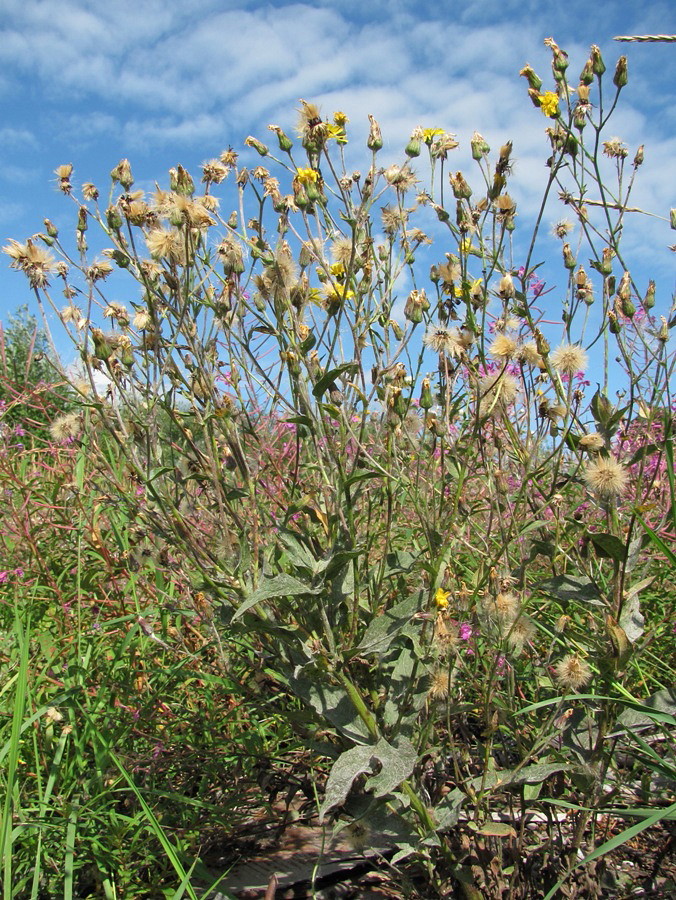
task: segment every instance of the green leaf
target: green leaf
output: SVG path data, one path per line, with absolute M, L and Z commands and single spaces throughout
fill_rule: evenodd
M 380 763 L 381 771 L 366 781 L 365 790 L 373 790 L 376 797 L 385 796 L 397 788 L 411 773 L 417 761 L 417 754 L 414 747 L 406 740 L 401 740 L 395 747 L 381 737 L 375 745 L 358 746 L 344 752 L 334 764 L 328 778 L 324 801 L 319 811 L 320 824 L 329 810 L 344 803 L 356 778 L 360 775 L 373 771 L 376 763 Z
M 600 599 L 602 595 L 595 583 L 588 578 L 583 576 L 562 575 L 541 581 L 536 588 L 543 593 L 551 594 L 561 600 L 568 601 L 573 600 L 583 604 L 601 606 L 605 605 Z
M 289 686 L 297 696 L 315 711 L 323 728 L 328 721 L 345 737 L 360 744 L 367 742 L 370 738 L 368 730 L 343 687 L 325 684 L 318 679 L 316 672 L 307 674 L 300 669 L 288 679 Z
M 232 621 L 236 620 L 255 605 L 267 599 L 294 596 L 315 595 L 322 592 L 323 586 L 312 587 L 287 574 L 281 574 L 264 580 L 257 590 L 244 600 L 233 615 Z
M 623 606 L 621 615 L 619 621 L 619 625 L 624 631 L 629 641 L 634 643 L 643 635 L 644 631 L 645 620 L 640 610 L 640 600 L 636 592 L 632 596 L 628 597 Z
M 615 536 L 608 533 L 589 533 L 589 536 L 599 558 L 609 558 L 619 562 L 625 561 L 627 549 L 625 543 Z
M 505 770 L 488 773 L 484 776 L 478 776 L 470 781 L 469 785 L 474 792 L 485 790 L 496 791 L 527 784 L 540 784 L 552 775 L 562 771 L 570 771 L 576 769 L 568 763 L 563 764 L 535 764 L 512 770 Z M 439 830 L 447 830 L 457 824 L 462 806 L 469 797 L 468 793 L 460 788 L 456 788 L 447 795 L 435 809 L 435 813 Z
M 410 622 L 412 617 L 420 609 L 421 593 L 416 593 L 392 607 L 373 619 L 364 634 L 360 643 L 356 649 L 357 653 L 363 654 L 376 653 L 384 653 L 404 627 Z
M 337 380 L 340 375 L 348 373 L 353 374 L 359 370 L 358 364 L 354 362 L 348 362 L 340 365 L 324 373 L 317 381 L 313 389 L 313 395 L 319 400 L 333 382 Z

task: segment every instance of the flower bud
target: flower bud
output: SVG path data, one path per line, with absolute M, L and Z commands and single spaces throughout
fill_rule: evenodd
M 655 281 L 651 279 L 649 282 L 647 291 L 643 299 L 642 304 L 644 309 L 648 311 L 654 307 L 655 303 Z
M 640 145 L 637 150 L 633 163 L 634 167 L 637 168 L 644 163 L 644 145 Z
M 379 124 L 371 114 L 368 115 L 370 126 L 370 130 L 367 142 L 367 147 L 374 152 L 378 151 L 382 148 L 383 144 L 381 132 Z
M 190 175 L 183 166 L 179 165 L 175 168 L 169 169 L 170 183 L 170 189 L 173 191 L 182 195 L 189 196 L 194 193 L 194 183 Z
M 664 316 L 660 316 L 662 325 L 658 334 L 658 340 L 663 343 L 666 343 L 668 340 L 668 326 L 666 318 Z
M 93 328 L 91 334 L 94 344 L 94 358 L 101 360 L 108 360 L 113 354 L 113 348 L 103 331 L 97 328 Z
M 528 94 L 530 98 L 532 103 L 536 108 L 540 108 L 540 99 L 541 95 L 539 91 L 530 87 L 528 90 Z
M 537 350 L 541 357 L 545 357 L 549 354 L 550 346 L 548 342 L 540 330 L 536 328 L 534 332 Z
M 618 304 L 621 314 L 631 319 L 637 310 L 632 300 L 631 277 L 629 272 L 625 271 L 621 279 L 618 289 Z
M 461 172 L 458 172 L 454 175 L 449 173 L 449 179 L 455 199 L 469 199 L 473 191 L 464 178 Z
M 579 80 L 583 85 L 588 86 L 593 82 L 594 76 L 594 72 L 591 57 L 585 64 L 582 71 L 581 71 Z
M 617 316 L 615 310 L 608 310 L 608 321 L 609 329 L 610 333 L 615 335 L 619 334 L 621 329 L 620 325 L 620 321 Z
M 406 147 L 405 150 L 406 155 L 410 158 L 415 158 L 419 156 L 421 151 L 421 140 L 422 134 L 420 128 L 416 128 L 412 133 L 409 142 Z
M 606 67 L 602 58 L 599 46 L 597 45 L 592 45 L 590 51 L 590 61 L 593 73 L 598 76 L 603 75 L 606 70 Z
M 128 159 L 122 159 L 111 171 L 110 175 L 114 183 L 119 183 L 123 187 L 125 191 L 129 191 L 134 182 L 129 161 Z
M 525 77 L 527 80 L 530 88 L 536 91 L 539 91 L 542 85 L 542 81 L 529 64 L 527 64 L 519 73 L 519 75 Z
M 44 223 L 47 233 L 49 237 L 54 238 L 58 237 L 58 230 L 54 224 L 48 219 L 44 219 Z
M 310 203 L 308 195 L 303 185 L 299 184 L 294 186 L 294 201 L 297 207 L 304 209 L 308 207 Z
M 78 213 L 78 219 L 77 223 L 76 228 L 79 233 L 82 233 L 86 231 L 88 226 L 87 221 L 87 208 L 80 206 Z
M 423 318 L 423 314 L 429 309 L 430 303 L 424 290 L 412 290 L 407 299 L 404 310 L 404 314 L 405 318 L 415 324 L 420 324 Z
M 507 273 L 501 278 L 498 289 L 501 298 L 506 299 L 510 299 L 514 298 L 516 293 L 511 274 Z
M 268 147 L 261 142 L 257 139 L 249 135 L 244 142 L 245 146 L 248 146 L 253 148 L 257 151 L 260 156 L 264 157 L 268 155 L 269 151 Z
M 603 249 L 601 262 L 598 265 L 598 271 L 604 275 L 610 275 L 612 272 L 612 262 L 614 254 L 611 249 L 607 247 Z
M 572 253 L 570 245 L 568 242 L 564 243 L 562 248 L 563 258 L 563 262 L 565 267 L 570 270 L 574 269 L 576 264 L 576 260 Z
M 490 152 L 490 148 L 482 135 L 475 131 L 470 141 L 472 157 L 475 161 L 480 161 Z
M 613 79 L 614 84 L 618 89 L 620 89 L 627 85 L 628 81 L 627 57 L 622 55 L 618 60 Z
M 390 319 L 388 323 L 389 326 L 392 330 L 397 341 L 402 341 L 404 336 L 404 332 L 400 325 L 394 319 Z
M 671 229 L 676 230 L 676 208 L 672 208 L 671 210 L 670 208 L 670 225 Z
M 110 255 L 113 260 L 119 268 L 125 269 L 129 267 L 131 261 L 128 255 L 117 249 L 114 249 Z
M 292 149 L 293 145 L 292 141 L 278 125 L 268 125 L 268 128 L 276 133 L 280 149 L 283 152 L 288 152 Z
M 568 66 L 568 56 L 566 52 L 561 50 L 552 38 L 547 38 L 544 42 L 545 45 L 551 49 L 553 55 L 552 66 L 553 73 L 556 80 L 561 80 L 561 78 Z
M 419 400 L 419 405 L 422 409 L 427 410 L 431 408 L 434 404 L 431 388 L 431 384 L 429 378 L 424 378 L 422 382 L 420 399 Z

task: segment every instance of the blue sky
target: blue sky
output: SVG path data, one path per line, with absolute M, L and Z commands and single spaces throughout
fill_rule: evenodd
M 350 116 L 351 151 L 359 157 L 371 112 L 379 120 L 391 160 L 398 158 L 413 126 L 440 127 L 457 134 L 462 144 L 454 168 L 469 164 L 469 136 L 478 129 L 494 148 L 512 138 L 516 163 L 514 188 L 524 219 L 535 206 L 547 151 L 543 122 L 528 100 L 518 70 L 529 61 L 550 86 L 550 55 L 542 40 L 550 35 L 569 53 L 572 73 L 581 70 L 591 43 L 599 44 L 611 72 L 620 53 L 628 55 L 630 77 L 612 130 L 633 150 L 645 142 L 646 156 L 633 203 L 666 217 L 676 204 L 676 44 L 618 44 L 611 39 L 617 34 L 676 33 L 676 6 L 672 3 L 598 2 L 537 3 L 526 0 L 463 2 L 321 0 L 311 3 L 186 0 L 2 0 L 0 30 L 0 246 L 10 238 L 22 240 L 42 229 L 45 215 L 62 227 L 74 227 L 73 207 L 56 189 L 55 166 L 69 161 L 75 165 L 75 185 L 89 180 L 105 188 L 110 170 L 123 157 L 130 158 L 138 185 L 152 187 L 155 181 L 166 184 L 167 170 L 179 162 L 199 176 L 198 165 L 231 145 L 239 149 L 248 133 L 269 139 L 266 124 L 273 121 L 293 133 L 299 97 L 318 103 L 327 116 L 339 108 Z M 664 221 L 643 218 L 638 227 L 626 229 L 630 255 L 658 284 L 658 312 L 668 308 L 674 288 L 674 255 L 666 249 L 676 238 Z M 31 297 L 22 275 L 9 270 L 7 257 L 0 258 L 0 321 Z

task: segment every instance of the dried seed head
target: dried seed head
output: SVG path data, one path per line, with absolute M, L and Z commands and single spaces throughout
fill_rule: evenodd
M 122 304 L 111 302 L 106 307 L 103 312 L 104 318 L 110 318 L 114 319 L 123 327 L 129 326 L 130 320 L 127 308 Z
M 152 258 L 155 260 L 165 259 L 174 264 L 183 264 L 185 257 L 185 244 L 180 232 L 174 229 L 164 228 L 154 228 L 145 235 L 145 241 Z
M 520 606 L 518 597 L 513 592 L 499 592 L 494 598 L 488 599 L 486 604 L 488 612 L 498 619 L 504 622 L 508 621 L 513 622 L 519 614 Z
M 219 184 L 224 181 L 229 173 L 229 168 L 221 161 L 216 158 L 202 164 L 203 175 L 202 182 L 207 184 Z
M 601 450 L 605 447 L 605 440 L 598 432 L 592 432 L 581 437 L 579 441 L 579 446 L 588 451 L 593 452 Z
M 571 344 L 558 346 L 550 355 L 550 360 L 553 366 L 561 375 L 572 376 L 581 371 L 585 370 L 588 364 L 588 358 L 586 353 L 579 345 Z
M 567 654 L 556 666 L 556 682 L 565 690 L 577 690 L 590 682 L 592 675 L 591 670 L 587 663 L 576 654 Z
M 46 249 L 28 239 L 24 245 L 11 238 L 9 242 L 2 250 L 11 258 L 10 267 L 23 272 L 28 279 L 31 287 L 38 289 L 47 287 L 49 283 L 48 276 L 57 270 L 57 264 L 55 259 Z
M 516 358 L 519 348 L 518 341 L 512 336 L 505 334 L 498 334 L 489 349 L 489 353 L 494 357 L 505 360 L 510 360 Z
M 519 360 L 524 363 L 533 366 L 537 366 L 542 369 L 545 367 L 543 359 L 539 352 L 535 341 L 530 341 L 523 345 L 519 349 Z
M 72 190 L 72 186 L 70 181 L 73 170 L 73 164 L 64 164 L 59 166 L 54 170 L 54 174 L 59 178 L 59 189 L 66 194 L 70 194 Z
M 443 326 L 428 329 L 423 339 L 423 344 L 437 353 L 453 358 L 459 358 L 464 352 L 464 347 L 461 335 L 457 327 L 450 328 Z
M 516 653 L 521 653 L 525 645 L 531 642 L 535 634 L 535 627 L 533 622 L 528 616 L 522 615 L 512 624 L 507 635 L 507 642 L 511 649 Z
M 604 499 L 610 499 L 621 496 L 629 481 L 626 468 L 613 457 L 609 456 L 600 458 L 588 465 L 583 474 L 583 478 L 589 489 Z
M 113 272 L 113 267 L 111 263 L 106 260 L 94 261 L 88 268 L 86 273 L 88 278 L 93 282 L 107 278 Z
M 508 373 L 500 373 L 486 376 L 479 381 L 480 398 L 480 410 L 483 415 L 502 410 L 502 407 L 507 406 L 514 402 L 518 394 L 518 385 L 516 379 Z
M 453 670 L 444 667 L 438 669 L 433 673 L 430 684 L 429 693 L 429 697 L 434 700 L 442 700 L 447 698 L 454 681 L 453 674 Z
M 152 326 L 152 317 L 149 311 L 145 308 L 137 310 L 132 320 L 134 327 L 140 330 L 146 330 Z
M 341 237 L 332 243 L 330 250 L 334 262 L 342 265 L 345 270 L 347 270 L 353 257 L 355 249 L 352 238 L 346 237 Z
M 391 166 L 383 172 L 384 176 L 388 182 L 399 191 L 404 193 L 413 188 L 419 182 L 414 172 L 407 165 L 399 166 L 395 164 Z
M 628 148 L 617 136 L 603 142 L 603 151 L 609 158 L 622 159 L 626 158 L 628 154 Z
M 82 429 L 82 421 L 80 415 L 76 413 L 68 413 L 58 417 L 51 425 L 49 430 L 54 441 L 63 442 L 72 440 L 78 436 Z
M 498 292 L 501 298 L 506 299 L 513 299 L 516 293 L 511 274 L 507 273 L 500 280 L 498 288 Z
M 404 227 L 408 219 L 408 212 L 404 209 L 398 206 L 391 206 L 381 207 L 381 214 L 383 229 L 387 235 L 391 235 L 395 234 Z

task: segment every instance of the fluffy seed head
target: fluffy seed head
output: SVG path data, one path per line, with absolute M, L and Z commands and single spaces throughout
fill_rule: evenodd
M 573 344 L 568 344 L 557 347 L 550 356 L 550 360 L 555 369 L 562 375 L 571 376 L 575 375 L 577 372 L 585 370 L 588 364 L 588 358 L 586 353 L 580 346 Z
M 592 432 L 581 437 L 579 443 L 580 447 L 589 451 L 597 451 L 603 449 L 605 445 L 604 439 L 598 432 Z
M 585 685 L 591 680 L 592 674 L 591 670 L 587 663 L 576 654 L 567 654 L 556 666 L 556 680 L 559 685 L 566 690 L 577 690 Z
M 518 348 L 518 341 L 513 337 L 506 334 L 498 334 L 490 347 L 489 351 L 492 356 L 505 360 L 509 360 L 514 359 L 517 354 Z
M 604 499 L 609 499 L 620 496 L 628 484 L 628 476 L 626 468 L 613 457 L 609 456 L 599 458 L 587 466 L 583 474 L 584 479 L 589 489 Z
M 79 415 L 74 413 L 68 413 L 58 417 L 50 426 L 50 433 L 53 439 L 58 442 L 64 442 L 76 438 L 79 434 L 81 430 L 81 419 Z
M 457 328 L 449 328 L 442 326 L 438 326 L 428 330 L 423 338 L 423 343 L 429 348 L 440 354 L 444 354 L 452 358 L 459 358 L 463 352 L 464 346 L 461 334 Z

